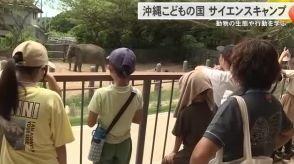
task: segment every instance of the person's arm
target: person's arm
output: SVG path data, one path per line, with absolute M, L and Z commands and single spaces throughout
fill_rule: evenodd
M 282 64 L 283 59 L 286 57 L 290 57 L 290 54 L 289 50 L 285 47 L 278 60 L 279 64 Z
M 89 127 L 93 127 L 97 122 L 97 120 L 98 114 L 91 111 L 90 111 L 88 116 L 87 123 Z
M 204 137 L 202 137 L 202 138 L 198 143 L 192 153 L 190 160 L 190 164 L 207 164 L 215 155 L 219 148 L 218 147 L 215 143 L 210 140 Z
M 141 123 L 143 116 L 143 110 L 141 109 L 139 110 L 137 110 L 133 117 L 132 122 L 137 124 L 141 124 Z
M 275 143 L 275 148 L 278 148 L 282 146 L 288 141 L 289 141 L 294 134 L 293 124 L 292 123 L 286 115 L 282 107 L 283 106 L 279 106 L 282 108 L 280 108 L 282 121 L 281 120 L 282 125 L 281 123 L 281 129 L 278 136 L 277 137 Z
M 224 71 L 204 66 L 198 66 L 194 69 L 199 69 L 212 81 L 223 82 L 227 83 L 232 82 L 232 76 L 230 72 L 228 71 Z
M 293 137 L 294 133 L 294 129 L 293 128 L 284 132 L 280 133 L 276 140 L 275 148 L 277 149 L 284 145 Z
M 87 124 L 89 127 L 93 127 L 97 122 L 98 115 L 101 114 L 101 96 L 99 92 L 99 88 L 98 90 L 96 90 L 89 103 L 88 107 L 89 113 L 88 115 Z
M 66 149 L 66 145 L 62 145 L 62 146 L 56 148 L 57 155 L 57 159 L 59 163 L 60 164 L 67 164 L 67 160 Z
M 294 78 L 294 70 L 282 70 L 283 74 L 284 73 L 287 78 Z
M 206 164 L 214 157 L 216 152 L 225 145 L 230 143 L 232 139 L 242 132 L 242 128 L 241 115 L 238 108 L 238 104 L 235 98 L 230 97 L 229 99 L 220 106 L 212 121 L 211 121 L 202 137 L 195 147 L 192 153 L 190 160 L 190 164 Z M 234 138 L 237 139 L 239 138 Z
M 45 77 L 44 80 L 48 82 L 48 86 L 50 90 L 54 91 L 60 95 L 61 97 L 62 93 L 61 90 L 56 81 L 53 75 L 48 72 Z
M 176 136 L 175 140 L 174 147 L 171 153 L 167 155 L 163 158 L 163 163 L 168 164 L 172 164 L 173 162 L 173 160 L 176 154 L 179 150 L 182 143 L 182 137 L 180 137 Z

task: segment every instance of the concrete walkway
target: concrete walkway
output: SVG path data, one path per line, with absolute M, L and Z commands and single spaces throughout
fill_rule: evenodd
M 166 130 L 167 119 L 168 113 L 160 113 L 158 116 L 157 130 L 153 156 L 153 164 L 160 164 L 161 162 L 163 152 L 165 132 Z M 75 137 L 75 141 L 67 145 L 67 156 L 68 164 L 79 164 L 80 158 L 80 125 L 72 127 Z M 153 115 L 148 115 L 145 143 L 143 162 L 143 164 L 150 164 L 152 146 L 154 129 L 155 125 L 155 114 Z M 83 148 L 82 152 L 83 156 L 82 164 L 93 164 L 87 158 L 88 152 L 90 147 L 91 135 L 93 129 L 87 126 L 83 126 Z M 132 140 L 133 146 L 131 160 L 130 164 L 135 164 L 136 156 L 136 151 L 138 135 L 139 126 L 136 124 L 132 124 L 131 131 Z M 175 121 L 171 113 L 169 126 L 168 129 L 168 134 L 165 154 L 169 153 L 172 150 L 174 141 L 174 136 L 170 133 L 174 125 Z
M 163 156 L 164 140 L 166 129 L 167 119 L 168 113 L 160 113 L 158 116 L 157 130 L 155 143 L 154 146 L 153 160 L 153 164 L 161 164 L 162 154 Z M 153 138 L 155 123 L 155 114 L 153 115 L 148 115 L 146 134 L 143 160 L 143 164 L 150 164 L 152 146 Z M 67 156 L 68 164 L 79 164 L 80 158 L 80 126 L 73 126 L 73 130 L 75 138 L 75 141 L 67 145 Z M 87 158 L 88 153 L 90 146 L 91 137 L 92 129 L 87 126 L 83 126 L 83 153 L 82 151 L 83 157 L 82 164 L 93 164 Z M 136 151 L 138 135 L 139 126 L 135 124 L 132 124 L 131 131 L 132 140 L 133 146 L 131 159 L 130 164 L 135 164 L 136 156 Z M 166 146 L 165 154 L 167 154 L 172 150 L 174 143 L 174 137 L 171 133 L 172 129 L 174 125 L 175 121 L 171 113 L 169 126 L 168 129 L 168 134 Z M 284 161 L 275 164 L 294 164 L 294 158 L 290 161 Z

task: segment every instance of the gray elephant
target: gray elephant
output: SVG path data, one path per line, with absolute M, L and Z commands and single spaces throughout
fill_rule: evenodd
M 102 48 L 96 45 L 92 44 L 78 44 L 74 45 L 70 45 L 67 52 L 67 57 L 69 65 L 69 70 L 71 70 L 71 64 L 73 57 L 74 59 L 74 71 L 78 71 L 81 72 L 81 68 L 83 63 L 90 64 L 95 64 L 96 68 L 95 69 L 96 73 L 98 71 L 98 67 L 100 66 L 102 67 L 102 71 L 105 72 L 106 71 L 105 66 L 106 61 L 105 60 L 105 50 Z

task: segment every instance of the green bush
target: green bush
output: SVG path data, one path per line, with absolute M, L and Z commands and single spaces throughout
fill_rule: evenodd
M 34 33 L 33 28 L 25 28 L 21 33 L 20 35 L 16 35 L 16 33 L 8 32 L 4 37 L 0 37 L 0 50 L 13 49 L 14 47 L 15 46 L 22 42 L 27 40 L 31 40 L 38 41 L 38 40 L 34 35 Z
M 66 103 L 65 104 L 69 106 L 71 110 L 69 114 L 70 120 L 72 126 L 76 126 L 80 125 L 81 119 L 81 97 L 80 95 L 76 95 L 70 97 L 66 99 Z M 171 90 L 162 90 L 161 97 L 161 102 L 160 106 L 158 110 L 159 113 L 163 112 L 167 112 L 169 109 L 170 98 Z M 154 91 L 150 92 L 149 109 L 148 114 L 152 114 L 156 113 L 157 109 L 157 105 L 158 93 Z M 86 124 L 88 115 L 87 105 L 89 104 L 90 100 L 87 93 L 85 93 L 84 102 L 84 110 L 83 114 L 84 114 L 83 120 L 83 124 Z M 178 100 L 179 95 L 179 91 L 178 89 L 174 89 L 173 98 L 171 107 L 171 111 L 174 111 L 175 108 Z
M 5 37 L 0 37 L 0 50 L 6 50 L 10 48 L 11 42 L 10 40 Z

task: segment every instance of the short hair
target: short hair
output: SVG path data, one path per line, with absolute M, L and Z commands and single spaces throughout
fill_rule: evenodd
M 114 65 L 110 63 L 108 64 L 111 65 L 113 69 L 113 70 L 117 75 L 119 77 L 123 79 L 125 79 L 129 77 L 131 73 L 132 73 L 130 68 L 128 66 L 124 66 L 120 69 L 118 68 Z
M 231 62 L 232 51 L 235 45 L 231 45 L 233 44 L 225 46 L 223 50 L 220 52 L 220 56 L 223 57 L 223 58 L 227 63 L 231 65 L 232 61 Z
M 271 85 L 276 82 L 281 72 L 281 68 L 278 62 L 278 54 L 272 44 L 267 41 L 263 40 L 253 39 L 249 39 L 240 43 L 234 47 L 232 55 L 232 75 L 234 79 L 238 82 L 243 89 L 270 89 Z

